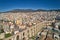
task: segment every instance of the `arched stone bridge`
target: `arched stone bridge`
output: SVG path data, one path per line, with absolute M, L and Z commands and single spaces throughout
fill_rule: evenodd
M 51 24 L 52 21 L 46 21 L 39 23 L 36 25 L 26 29 L 27 30 L 23 30 L 23 31 L 18 33 L 18 34 L 12 36 L 4 39 L 5 40 L 29 40 L 29 38 L 37 34 L 42 28 L 46 26 L 46 24 Z

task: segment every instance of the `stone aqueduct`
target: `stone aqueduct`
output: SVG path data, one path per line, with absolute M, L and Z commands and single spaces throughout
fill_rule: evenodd
M 36 25 L 27 29 L 22 31 L 23 32 L 20 32 L 17 34 L 7 38 L 2 39 L 4 40 L 29 40 L 29 38 L 35 35 L 40 31 L 41 31 L 42 28 L 46 25 L 45 22 L 40 22 L 42 23 L 39 23 Z

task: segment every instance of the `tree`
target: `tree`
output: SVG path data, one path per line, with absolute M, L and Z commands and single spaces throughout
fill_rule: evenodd
M 52 25 L 54 29 L 55 27 L 55 23 L 53 21 Z

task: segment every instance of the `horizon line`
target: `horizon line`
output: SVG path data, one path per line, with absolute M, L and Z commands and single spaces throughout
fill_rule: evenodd
M 0 9 L 0 12 L 3 12 L 15 10 L 29 10 L 27 9 L 34 10 L 40 10 L 38 9 L 43 10 L 58 10 L 59 9 L 60 11 L 60 8 L 56 8 L 50 9 L 45 9 L 41 8 L 37 9 L 28 8 L 24 9 L 25 8 L 13 8 L 15 9 L 11 9 L 2 11 Z

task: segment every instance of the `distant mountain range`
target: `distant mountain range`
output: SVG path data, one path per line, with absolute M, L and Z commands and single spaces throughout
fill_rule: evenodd
M 31 9 L 15 9 L 8 11 L 4 12 L 0 12 L 1 13 L 6 13 L 11 12 L 15 13 L 20 12 L 34 12 L 45 11 L 60 11 L 60 9 L 56 9 L 48 10 L 39 9 L 35 10 Z

